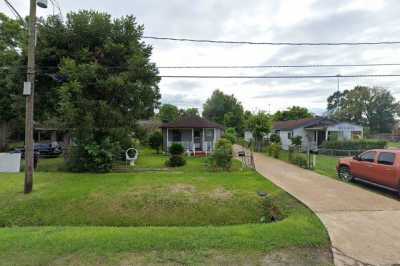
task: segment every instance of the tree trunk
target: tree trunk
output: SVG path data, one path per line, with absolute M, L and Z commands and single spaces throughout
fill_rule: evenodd
M 6 150 L 8 146 L 8 123 L 4 122 L 0 122 L 0 152 L 2 151 L 6 151 Z

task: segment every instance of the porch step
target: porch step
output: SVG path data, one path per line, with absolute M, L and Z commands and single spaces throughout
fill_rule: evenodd
M 207 153 L 203 151 L 196 151 L 194 154 L 195 157 L 206 157 L 211 153 Z M 193 156 L 193 153 L 192 154 Z

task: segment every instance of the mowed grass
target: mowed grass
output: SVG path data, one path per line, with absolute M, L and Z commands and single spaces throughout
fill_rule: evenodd
M 314 169 L 312 170 L 320 174 L 334 178 L 337 178 L 337 175 L 336 166 L 338 162 L 339 158 L 334 156 L 322 155 L 318 154 L 317 156 L 316 154 L 316 165 Z M 289 162 L 289 160 L 288 155 L 289 155 L 288 151 L 281 150 L 281 154 L 280 159 Z M 304 153 L 303 156 L 305 156 Z
M 173 170 L 100 174 L 77 174 L 55 171 L 57 165 L 62 166 L 62 160 L 52 159 L 41 163 L 42 171 L 35 174 L 34 192 L 29 195 L 22 194 L 23 174 L 0 174 L 0 226 L 0 265 L 136 265 L 159 264 L 210 264 L 223 258 L 220 262 L 230 264 L 239 262 L 257 264 L 271 251 L 286 249 L 307 249 L 328 251 L 330 242 L 325 229 L 317 217 L 303 205 L 254 171 L 240 169 L 240 164 L 236 161 L 232 172 L 210 172 L 204 166 L 204 159 L 189 158 L 187 166 Z M 163 169 L 166 157 L 144 151 L 135 169 Z M 272 223 L 260 223 L 262 217 L 278 213 L 284 220 Z M 260 190 L 268 193 L 268 200 L 264 200 L 256 194 Z

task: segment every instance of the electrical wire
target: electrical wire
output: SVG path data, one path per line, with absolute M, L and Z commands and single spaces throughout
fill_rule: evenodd
M 264 42 L 242 41 L 233 41 L 219 40 L 199 39 L 179 38 L 167 37 L 147 36 L 143 36 L 142 39 L 149 39 L 167 41 L 189 42 L 202 43 L 225 44 L 238 44 L 257 45 L 261 45 L 284 46 L 350 46 L 373 45 L 396 45 L 400 44 L 400 41 L 390 41 L 368 42 Z
M 377 63 L 373 64 L 321 64 L 299 65 L 269 65 L 247 66 L 159 66 L 156 68 L 163 69 L 248 69 L 271 68 L 312 68 L 335 67 L 370 67 L 393 66 L 400 66 L 400 63 Z
M 366 78 L 373 77 L 371 78 L 380 77 L 400 77 L 400 74 L 361 74 L 339 75 L 285 75 L 263 76 L 228 76 L 200 75 L 159 75 L 159 77 L 164 78 L 178 78 L 199 79 L 312 79 L 335 78 Z
M 26 23 L 22 16 L 20 14 L 17 10 L 9 0 L 4 0 L 6 4 L 14 15 L 15 16 L 25 25 Z

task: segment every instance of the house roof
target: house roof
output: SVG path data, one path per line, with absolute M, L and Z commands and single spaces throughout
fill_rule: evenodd
M 273 129 L 276 130 L 280 130 L 284 131 L 287 130 L 291 130 L 302 127 L 307 127 L 305 128 L 312 127 L 327 126 L 336 124 L 339 122 L 338 121 L 324 117 L 315 117 L 313 118 L 308 118 L 296 120 L 292 120 L 275 122 L 273 125 Z
M 188 116 L 178 119 L 177 121 L 169 123 L 164 123 L 159 127 L 162 128 L 214 128 L 225 129 L 222 125 L 212 122 L 198 116 Z

